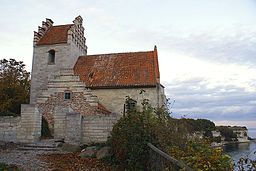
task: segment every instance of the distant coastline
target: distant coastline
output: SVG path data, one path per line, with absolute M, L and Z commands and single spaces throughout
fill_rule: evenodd
M 248 128 L 248 132 L 249 136 L 250 137 L 254 139 L 256 138 L 256 128 Z

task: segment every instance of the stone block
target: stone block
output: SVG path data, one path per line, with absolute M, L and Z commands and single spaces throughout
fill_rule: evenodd
M 67 143 L 64 143 L 61 148 L 63 151 L 72 152 L 76 152 L 81 151 L 81 150 L 80 146 Z
M 104 147 L 103 147 L 99 150 L 97 151 L 96 155 L 97 159 L 101 159 L 105 158 L 109 156 L 111 156 L 111 152 L 110 154 L 111 148 L 106 146 Z

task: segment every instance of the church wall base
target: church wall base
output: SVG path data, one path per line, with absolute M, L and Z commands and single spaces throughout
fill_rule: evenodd
M 30 104 L 22 104 L 21 109 L 21 117 L 20 128 L 18 132 L 17 133 L 17 138 L 18 142 L 28 143 L 32 143 L 38 141 L 39 141 L 41 134 L 41 127 L 42 117 L 37 108 L 36 105 Z

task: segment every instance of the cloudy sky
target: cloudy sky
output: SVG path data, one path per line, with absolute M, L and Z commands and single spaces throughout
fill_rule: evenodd
M 27 65 L 27 69 L 31 70 L 33 47 L 32 49 L 33 33 L 45 18 L 51 18 L 56 25 L 71 23 L 76 16 L 81 15 L 84 19 L 84 24 L 88 47 L 88 54 L 153 50 L 155 44 L 158 48 L 161 77 L 161 82 L 165 86 L 167 95 L 170 100 L 175 101 L 172 111 L 174 117 L 205 118 L 212 120 L 217 124 L 236 125 L 245 125 L 249 127 L 256 127 L 256 25 L 256 0 L 130 0 L 45 0 L 41 1 L 35 0 L 1 0 L 0 11 L 0 58 L 13 58 L 24 61 Z

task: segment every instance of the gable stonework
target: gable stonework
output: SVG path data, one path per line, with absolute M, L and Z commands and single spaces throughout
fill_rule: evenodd
M 38 32 L 34 32 L 34 44 L 33 61 L 31 77 L 31 86 L 30 103 L 35 104 L 38 95 L 41 95 L 42 89 L 46 89 L 47 84 L 49 79 L 57 72 L 62 68 L 72 68 L 76 62 L 78 57 L 82 55 L 86 55 L 87 51 L 86 40 L 84 36 L 84 28 L 82 25 L 83 19 L 79 16 L 74 19 L 73 24 L 64 25 L 60 26 L 53 26 L 52 20 L 46 18 L 46 22 L 43 22 L 41 27 L 39 26 Z M 48 64 L 48 53 L 51 49 L 55 51 L 55 64 Z
M 82 116 L 98 116 L 96 115 L 104 116 L 106 115 L 110 117 L 113 116 L 108 110 L 103 108 L 99 103 L 98 97 L 92 94 L 92 91 L 86 88 L 83 82 L 80 81 L 78 76 L 74 76 L 72 69 L 62 69 L 59 74 L 54 75 L 52 79 L 48 82 L 47 86 L 48 88 L 38 97 L 37 102 L 39 110 L 42 115 L 48 122 L 51 131 L 54 137 L 55 135 L 55 124 L 59 126 L 56 127 L 61 127 L 61 123 L 63 123 L 62 128 L 65 133 L 65 123 L 69 122 L 67 116 L 73 117 L 68 113 L 74 113 L 78 114 Z M 65 111 L 62 111 L 62 113 L 65 113 L 62 118 L 55 114 L 56 112 L 59 113 L 56 109 L 56 107 L 65 109 L 69 109 Z M 64 92 L 69 92 L 71 96 L 70 99 L 65 99 Z M 58 117 L 57 121 L 55 117 Z M 57 130 L 60 132 L 62 130 Z

